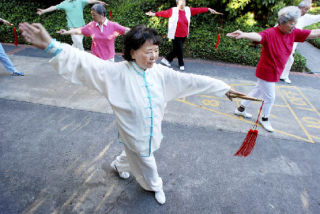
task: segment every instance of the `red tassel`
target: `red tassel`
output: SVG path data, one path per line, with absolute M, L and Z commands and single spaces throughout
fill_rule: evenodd
M 250 129 L 247 135 L 238 151 L 233 155 L 235 156 L 243 156 L 245 157 L 249 155 L 253 149 L 255 145 L 258 134 L 257 126 L 258 122 L 262 109 L 264 102 L 263 100 L 259 111 L 257 119 L 254 126 L 253 125 L 253 129 Z
M 109 11 L 110 19 L 114 19 L 113 18 L 110 8 Z
M 247 135 L 238 151 L 233 155 L 238 156 L 243 156 L 245 157 L 249 155 L 253 149 L 255 145 L 258 134 L 258 130 L 254 130 L 250 129 Z
M 218 49 L 218 47 L 221 35 L 220 34 L 219 32 L 217 39 L 216 45 L 215 48 Z
M 14 43 L 17 47 L 18 45 L 18 39 L 16 29 L 13 25 L 14 39 Z

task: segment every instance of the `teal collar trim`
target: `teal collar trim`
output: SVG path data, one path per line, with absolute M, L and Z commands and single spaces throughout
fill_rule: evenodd
M 148 71 L 148 69 L 144 70 L 139 67 L 134 60 L 132 63 L 134 69 L 137 74 L 144 77 L 147 73 Z

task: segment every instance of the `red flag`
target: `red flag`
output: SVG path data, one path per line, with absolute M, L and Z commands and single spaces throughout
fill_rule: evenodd
M 114 19 L 113 18 L 110 8 L 109 11 L 110 19 Z
M 18 39 L 16 29 L 14 26 L 15 25 L 11 25 L 13 26 L 14 38 L 14 43 L 17 47 L 18 45 Z
M 219 32 L 217 39 L 216 45 L 215 48 L 218 49 L 218 47 L 221 35 L 220 34 Z

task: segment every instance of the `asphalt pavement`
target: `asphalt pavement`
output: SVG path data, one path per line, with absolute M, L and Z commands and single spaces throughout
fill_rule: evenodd
M 237 157 L 233 155 L 240 146 L 248 131 L 253 126 L 261 103 L 252 103 L 247 110 L 255 116 L 251 119 L 234 116 L 233 111 L 239 104 L 239 100 L 231 102 L 225 98 L 203 95 L 189 97 L 168 103 L 163 124 L 164 139 L 160 148 L 155 154 L 159 173 L 163 180 L 167 201 L 162 207 L 155 201 L 153 193 L 144 191 L 132 177 L 127 180 L 120 179 L 110 167 L 110 163 L 122 150 L 122 145 L 117 142 L 117 132 L 116 123 L 110 107 L 105 98 L 94 91 L 69 83 L 57 74 L 48 62 L 49 56 L 40 50 L 29 46 L 4 44 L 4 48 L 17 68 L 25 73 L 24 77 L 11 76 L 0 66 L 0 214 L 31 213 L 131 213 L 135 214 L 152 213 L 213 213 L 222 214 L 273 213 L 297 213 L 318 214 L 320 209 L 320 155 L 320 83 L 320 74 L 304 74 L 291 72 L 290 77 L 293 83 L 289 85 L 279 81 L 276 86 L 276 99 L 270 120 L 276 132 L 270 133 L 258 125 L 259 135 L 254 149 L 248 157 Z M 206 75 L 223 80 L 239 91 L 247 92 L 251 90 L 256 80 L 254 67 L 193 59 L 185 59 L 186 72 Z M 173 61 L 173 68 L 178 69 L 177 62 Z M 119 54 L 115 61 L 123 60 Z

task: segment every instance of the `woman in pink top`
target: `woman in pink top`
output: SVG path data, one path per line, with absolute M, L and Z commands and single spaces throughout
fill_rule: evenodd
M 154 13 L 150 11 L 145 14 L 151 16 L 155 16 L 160 17 L 169 18 L 168 29 L 168 39 L 172 39 L 173 49 L 166 57 L 162 59 L 162 63 L 167 66 L 171 66 L 170 62 L 176 57 L 178 58 L 178 62 L 180 67 L 180 70 L 184 70 L 183 51 L 183 44 L 185 40 L 189 33 L 190 20 L 191 16 L 201 13 L 211 12 L 213 14 L 222 14 L 210 8 L 196 8 L 186 7 L 186 0 L 176 0 L 177 6 L 164 11 Z
M 246 39 L 262 44 L 262 49 L 260 59 L 256 69 L 257 82 L 255 88 L 247 96 L 262 97 L 264 101 L 264 105 L 262 111 L 262 117 L 259 121 L 263 128 L 270 132 L 274 131 L 268 118 L 269 118 L 275 98 L 275 83 L 278 82 L 283 71 L 286 63 L 292 51 L 294 42 L 303 42 L 307 39 L 311 39 L 320 37 L 320 29 L 312 30 L 303 30 L 295 28 L 297 20 L 300 16 L 301 12 L 299 8 L 294 6 L 289 6 L 280 10 L 278 14 L 278 25 L 274 27 L 265 30 L 259 33 L 251 32 L 249 33 L 238 30 L 232 33 L 227 34 L 227 36 L 237 39 Z M 235 111 L 235 115 L 240 115 L 244 117 L 251 118 L 252 114 L 246 113 L 245 109 L 250 102 L 244 100 L 239 107 Z
M 106 17 L 106 10 L 103 5 L 99 4 L 94 4 L 91 9 L 91 13 L 93 21 L 81 28 L 71 29 L 67 31 L 63 29 L 57 32 L 63 35 L 71 34 L 72 35 L 83 35 L 87 37 L 91 37 L 92 39 L 91 50 L 93 54 L 102 59 L 114 61 L 115 49 L 115 40 L 117 36 L 125 34 L 130 29 L 120 25 L 117 23 L 109 21 Z

